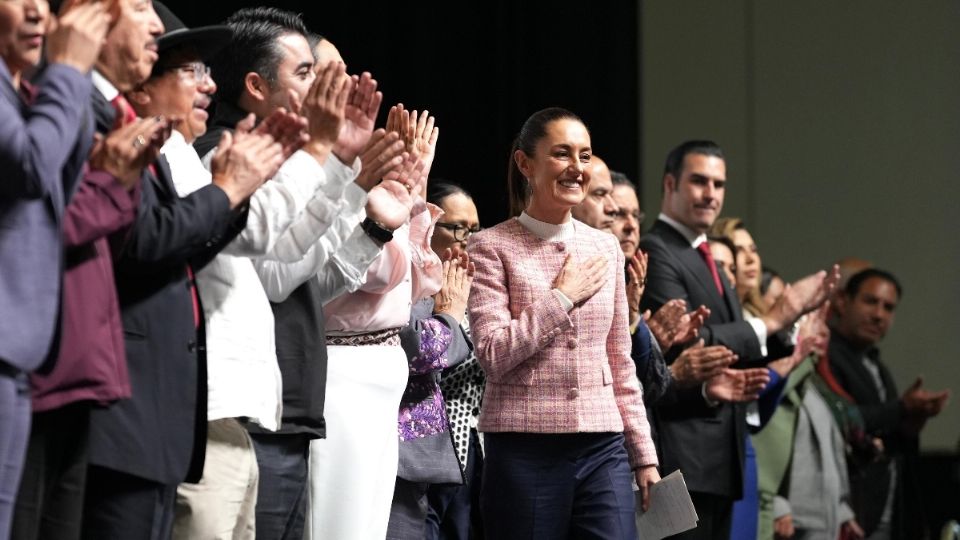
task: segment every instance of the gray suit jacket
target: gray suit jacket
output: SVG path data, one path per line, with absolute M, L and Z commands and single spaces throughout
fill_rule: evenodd
M 10 74 L 4 63 L 0 61 L 0 167 L 3 176 L 0 182 L 0 362 L 22 371 L 34 371 L 47 359 L 56 357 L 59 325 L 63 254 L 61 220 L 67 202 L 77 184 L 93 139 L 93 126 L 88 108 L 92 84 L 88 78 L 73 68 L 56 64 L 48 66 L 35 81 L 38 93 L 32 105 L 26 105 L 13 87 Z

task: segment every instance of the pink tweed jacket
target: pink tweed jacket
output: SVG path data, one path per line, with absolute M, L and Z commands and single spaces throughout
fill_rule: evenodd
M 615 237 L 574 220 L 574 240 L 567 242 L 544 241 L 526 229 L 516 218 L 471 236 L 467 251 L 477 268 L 469 300 L 469 318 L 477 357 L 488 378 L 478 428 L 485 432 L 566 433 L 585 432 L 624 432 L 632 468 L 658 464 L 634 364 L 630 357 L 630 342 L 624 274 L 624 258 Z M 579 262 L 601 253 L 608 258 L 608 279 L 599 292 L 567 313 L 551 288 L 569 252 Z

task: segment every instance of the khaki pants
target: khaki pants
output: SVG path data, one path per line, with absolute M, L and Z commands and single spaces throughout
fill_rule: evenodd
M 173 534 L 173 539 L 234 540 L 255 538 L 255 511 L 259 475 L 255 452 L 246 429 L 236 420 L 231 418 L 208 422 L 208 435 L 204 470 L 202 480 L 197 484 L 182 483 L 177 489 L 176 510 Z

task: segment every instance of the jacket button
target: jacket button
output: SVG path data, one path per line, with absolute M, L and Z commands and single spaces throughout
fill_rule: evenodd
M 571 400 L 575 399 L 579 396 L 579 392 L 578 388 L 572 388 L 568 391 L 567 396 L 567 398 Z
M 554 245 L 556 245 L 557 251 L 561 252 L 565 251 L 565 249 L 566 247 L 564 242 L 558 242 Z
M 575 349 L 578 345 L 578 340 L 574 338 L 570 338 L 572 339 L 568 340 L 567 345 L 569 349 Z
M 194 340 L 189 340 L 187 346 L 187 350 L 192 353 L 196 351 L 196 341 Z

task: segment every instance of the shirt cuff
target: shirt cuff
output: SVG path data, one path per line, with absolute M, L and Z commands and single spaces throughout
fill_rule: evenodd
M 566 312 L 568 312 L 572 310 L 574 306 L 573 302 L 564 294 L 560 290 L 556 288 L 552 290 L 557 298 L 560 302 Z
M 764 358 L 768 355 L 767 346 L 767 331 L 766 326 L 762 320 L 758 318 L 752 318 L 747 321 L 753 329 L 757 337 L 760 347 L 761 354 Z
M 706 383 L 701 383 L 701 395 L 704 401 L 708 407 L 717 407 L 720 403 L 709 398 L 706 391 Z
M 345 188 L 352 183 L 355 178 L 359 175 L 360 169 L 360 162 L 359 157 L 355 159 L 352 165 L 348 165 L 339 160 L 332 152 L 322 166 L 327 176 L 327 183 L 321 187 L 325 194 L 332 199 L 339 199 L 343 194 Z

